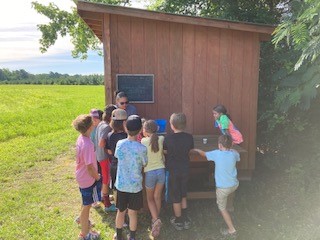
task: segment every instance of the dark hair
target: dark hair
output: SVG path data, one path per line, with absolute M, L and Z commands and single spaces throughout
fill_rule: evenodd
M 113 110 L 117 109 L 115 108 L 117 107 L 112 104 L 109 104 L 105 107 L 104 112 L 102 118 L 102 120 L 108 123 L 110 123 L 111 117 Z
M 116 100 L 122 98 L 123 97 L 128 98 L 126 94 L 124 92 L 120 91 L 116 91 Z
M 123 132 L 125 131 L 123 122 L 125 121 L 123 120 L 111 120 L 110 125 L 110 126 L 113 130 L 115 132 Z
M 102 110 L 98 110 L 99 118 L 100 122 L 102 120 L 103 112 Z
M 231 136 L 227 135 L 221 135 L 220 137 L 219 135 L 218 142 L 218 143 L 222 145 L 224 147 L 228 149 L 230 149 L 232 145 L 232 140 Z
M 126 131 L 129 136 L 134 136 L 138 135 L 141 130 L 141 129 L 135 131 L 131 131 L 127 129 L 127 131 Z
M 159 138 L 157 134 L 158 127 L 157 123 L 153 120 L 148 120 L 144 122 L 143 127 L 146 132 L 152 135 L 150 137 L 150 142 L 151 150 L 155 153 L 157 153 L 159 150 L 159 145 L 158 140 Z
M 217 105 L 213 108 L 213 111 L 215 111 L 221 114 L 222 114 L 226 115 L 231 121 L 231 117 L 227 112 L 227 110 L 224 105 L 219 104 Z
M 186 115 L 183 113 L 173 113 L 170 118 L 170 123 L 178 130 L 184 130 L 186 126 Z

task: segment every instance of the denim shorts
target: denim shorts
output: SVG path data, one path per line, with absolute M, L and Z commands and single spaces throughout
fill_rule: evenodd
M 164 184 L 165 182 L 165 169 L 163 168 L 159 169 L 157 169 L 146 172 L 145 173 L 145 187 L 153 189 L 156 185 L 157 184 Z
M 95 202 L 101 201 L 101 181 L 96 181 L 93 185 L 87 188 L 79 188 L 82 198 L 82 204 L 85 206 L 90 205 Z

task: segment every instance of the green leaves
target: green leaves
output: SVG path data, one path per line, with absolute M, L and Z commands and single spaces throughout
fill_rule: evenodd
M 41 39 L 39 40 L 40 46 L 40 51 L 43 53 L 47 51 L 52 45 L 54 45 L 59 36 L 64 37 L 70 35 L 72 44 L 75 46 L 71 53 L 74 58 L 86 59 L 88 56 L 88 51 L 91 50 L 98 52 L 99 55 L 102 55 L 102 46 L 100 40 L 94 35 L 92 31 L 84 22 L 79 16 L 75 7 L 69 12 L 64 10 L 59 9 L 54 3 L 50 3 L 46 6 L 38 2 L 32 2 L 32 6 L 38 13 L 43 15 L 49 18 L 49 24 L 39 24 L 37 28 L 41 31 L 42 35 Z M 130 1 L 108 0 L 98 0 L 96 1 L 90 1 L 92 2 L 96 2 L 112 4 L 125 4 Z

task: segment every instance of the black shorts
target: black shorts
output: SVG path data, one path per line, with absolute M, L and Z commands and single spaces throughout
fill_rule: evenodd
M 143 206 L 143 196 L 142 191 L 141 191 L 137 193 L 129 193 L 125 192 L 117 191 L 117 195 L 116 206 L 119 210 L 121 212 L 125 211 L 126 209 L 135 210 L 140 210 Z
M 111 184 L 110 188 L 113 189 L 115 189 L 115 185 L 114 187 L 115 184 L 117 172 L 117 161 L 113 160 L 115 159 L 114 157 L 111 161 L 110 170 L 111 180 Z
M 187 186 L 189 174 L 187 173 L 177 173 L 171 172 L 170 171 L 168 180 L 169 182 L 169 197 L 171 202 L 174 203 L 179 203 L 183 200 L 181 199 L 187 196 Z

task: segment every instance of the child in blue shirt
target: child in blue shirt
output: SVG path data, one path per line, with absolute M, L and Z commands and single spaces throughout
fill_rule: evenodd
M 137 211 L 141 209 L 143 205 L 142 184 L 143 177 L 142 174 L 142 168 L 147 165 L 148 160 L 147 157 L 147 148 L 137 141 L 137 137 L 141 130 L 142 126 L 141 118 L 136 115 L 130 115 L 125 123 L 125 126 L 128 137 L 125 139 L 118 141 L 116 147 L 114 155 L 118 160 L 118 165 L 115 186 L 117 190 L 117 194 L 116 205 L 118 209 L 116 219 L 116 233 L 113 239 L 116 240 L 123 240 L 122 229 L 124 222 L 126 212 L 128 208 L 130 236 L 128 236 L 128 240 L 135 240 L 135 236 L 137 227 Z
M 223 135 L 218 138 L 218 145 L 219 149 L 206 152 L 198 149 L 194 149 L 194 151 L 198 152 L 202 157 L 206 157 L 208 161 L 215 161 L 215 172 L 216 192 L 217 204 L 223 218 L 228 227 L 228 229 L 221 230 L 221 234 L 225 236 L 235 236 L 237 232 L 234 226 L 231 218 L 229 213 L 227 209 L 227 201 L 229 195 L 235 192 L 239 185 L 239 180 L 238 182 L 237 175 L 236 162 L 240 161 L 240 157 L 239 153 L 232 149 L 230 149 L 232 145 L 232 138 L 228 135 Z

